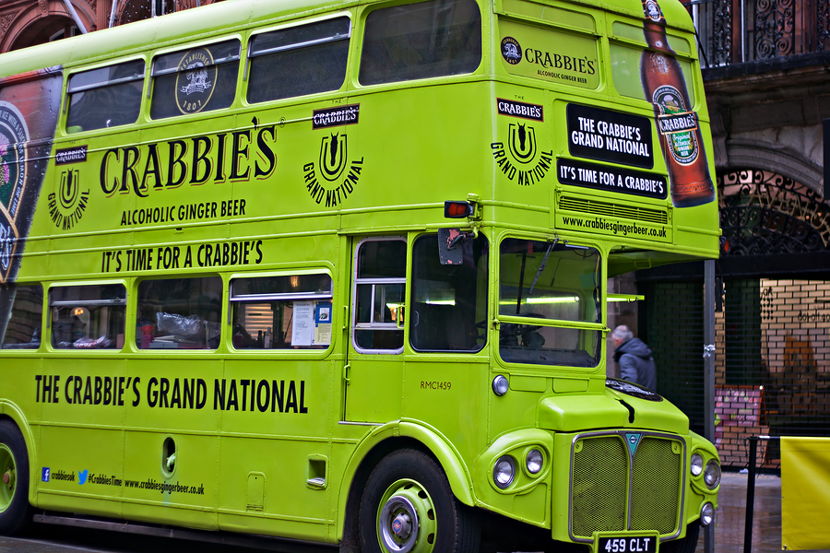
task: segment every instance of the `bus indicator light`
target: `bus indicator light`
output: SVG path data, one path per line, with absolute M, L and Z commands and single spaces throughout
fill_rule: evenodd
M 464 218 L 473 216 L 474 212 L 474 207 L 471 203 L 464 201 L 445 201 L 444 206 L 444 216 L 447 218 Z

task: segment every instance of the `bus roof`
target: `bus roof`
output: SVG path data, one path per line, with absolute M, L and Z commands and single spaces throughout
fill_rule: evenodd
M 380 2 L 376 0 L 244 0 L 227 0 L 221 2 L 64 39 L 57 42 L 38 45 L 2 54 L 3 62 L 0 66 L 0 77 L 58 65 L 69 67 L 79 64 L 113 59 L 147 51 L 151 45 L 192 41 L 256 24 L 260 26 L 283 20 L 302 18 L 325 12 Z M 574 0 L 564 3 L 553 0 L 539 0 L 533 3 L 564 6 L 578 4 L 598 10 L 611 12 L 637 19 L 642 19 L 642 0 Z M 679 0 L 663 0 L 660 6 L 670 26 L 685 32 L 694 32 L 694 26 L 690 16 Z M 503 0 L 487 0 L 486 3 L 498 9 Z

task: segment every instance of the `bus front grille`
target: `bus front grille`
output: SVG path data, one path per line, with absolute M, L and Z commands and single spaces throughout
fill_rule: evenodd
M 560 196 L 558 208 L 567 211 L 586 213 L 598 216 L 624 218 L 638 221 L 661 224 L 667 224 L 669 219 L 667 210 L 624 205 L 590 199 L 567 196 Z
M 681 513 L 685 451 L 683 442 L 667 435 L 632 432 L 621 432 L 612 434 L 596 434 L 579 436 L 573 443 L 570 520 L 571 536 L 578 541 L 590 541 L 595 531 L 625 531 L 629 530 L 656 531 L 663 537 L 677 535 Z

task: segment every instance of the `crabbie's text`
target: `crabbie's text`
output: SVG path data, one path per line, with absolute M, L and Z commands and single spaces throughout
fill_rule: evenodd
M 200 186 L 210 182 L 216 184 L 228 181 L 239 181 L 268 178 L 276 169 L 277 161 L 275 150 L 277 134 L 275 125 L 263 127 L 169 141 L 108 149 L 101 158 L 99 176 L 100 189 L 108 196 L 119 194 L 132 194 L 144 198 L 156 192 L 178 188 L 183 185 Z

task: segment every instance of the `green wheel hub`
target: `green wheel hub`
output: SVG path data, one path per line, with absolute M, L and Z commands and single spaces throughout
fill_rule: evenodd
M 427 490 L 416 481 L 409 479 L 401 479 L 391 484 L 381 497 L 377 514 L 378 539 L 383 553 L 431 553 L 435 548 L 437 527 L 434 504 Z
M 11 450 L 4 444 L 0 444 L 0 512 L 6 511 L 11 505 L 15 494 L 17 483 L 15 460 Z

